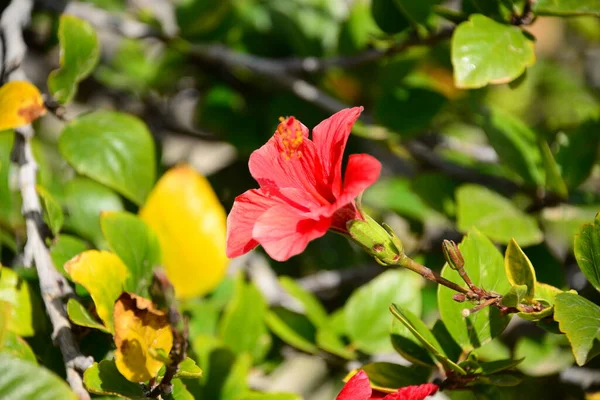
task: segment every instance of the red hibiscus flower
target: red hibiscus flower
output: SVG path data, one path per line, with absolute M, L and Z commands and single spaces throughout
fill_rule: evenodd
M 250 190 L 237 197 L 227 220 L 227 256 L 233 258 L 246 253 L 260 244 L 273 259 L 283 261 L 302 252 L 311 240 L 321 237 L 330 229 L 347 234 L 346 221 L 363 218 L 356 206 L 355 198 L 378 179 L 382 164 L 374 158 L 366 154 L 356 154 L 349 157 L 345 173 L 342 180 L 342 159 L 344 150 L 353 125 L 362 111 L 362 106 L 343 110 L 323 121 L 314 128 L 311 141 L 307 128 L 293 117 L 283 118 L 272 138 L 263 146 L 252 153 L 249 162 L 250 172 L 261 188 Z
M 431 395 L 435 394 L 439 390 L 438 386 L 432 383 L 404 387 L 393 393 L 386 394 L 377 392 L 373 393 L 367 374 L 362 369 L 348 381 L 335 400 L 372 400 L 376 399 L 389 400 L 422 400 Z

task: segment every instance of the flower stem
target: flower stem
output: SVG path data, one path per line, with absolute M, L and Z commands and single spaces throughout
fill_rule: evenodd
M 397 265 L 404 267 L 415 272 L 419 274 L 426 279 L 447 287 L 457 292 L 466 294 L 471 292 L 467 288 L 463 287 L 442 277 L 437 273 L 415 261 L 407 256 L 405 255 L 399 259 Z

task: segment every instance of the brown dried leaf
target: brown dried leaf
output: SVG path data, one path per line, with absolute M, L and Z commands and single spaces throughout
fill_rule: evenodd
M 167 354 L 169 353 L 173 344 L 172 331 L 165 313 L 155 308 L 151 301 L 134 294 L 123 292 L 115 304 L 114 309 L 115 341 L 117 348 L 115 359 L 117 367 L 121 374 L 131 382 L 144 382 L 156 376 L 159 370 L 163 366 L 163 362 L 153 357 L 152 354 L 161 354 L 160 350 Z

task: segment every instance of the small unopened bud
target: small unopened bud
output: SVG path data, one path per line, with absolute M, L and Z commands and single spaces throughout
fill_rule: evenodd
M 448 240 L 443 240 L 443 250 L 444 256 L 448 264 L 452 269 L 457 270 L 463 269 L 464 265 L 464 259 L 458 247 L 454 241 Z
M 466 295 L 462 293 L 457 293 L 453 295 L 453 300 L 457 302 L 462 302 L 466 301 Z
M 464 318 L 466 318 L 470 316 L 471 312 L 469 309 L 463 309 L 461 313 Z

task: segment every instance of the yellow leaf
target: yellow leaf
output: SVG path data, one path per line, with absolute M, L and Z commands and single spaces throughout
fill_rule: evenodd
M 97 313 L 109 330 L 114 333 L 113 316 L 113 306 L 116 300 L 122 292 L 124 284 L 129 275 L 127 268 L 120 258 L 114 254 L 106 251 L 88 250 L 76 256 L 65 264 L 65 269 L 73 281 L 82 285 L 90 294 L 95 304 Z
M 131 382 L 143 382 L 155 377 L 164 363 L 160 360 L 153 357 L 154 354 L 160 354 L 161 349 L 166 355 L 170 352 L 173 342 L 172 331 L 165 313 L 154 308 L 152 301 L 124 291 L 114 305 L 115 341 L 117 348 L 115 356 L 116 365 L 121 374 Z
M 146 203 L 140 212 L 140 216 L 157 234 L 162 252 L 162 261 L 169 279 L 173 285 L 178 299 L 204 295 L 217 286 L 224 276 L 228 262 L 225 252 L 226 230 L 226 214 L 207 180 L 201 175 L 188 166 L 180 166 L 169 170 L 159 181 L 150 194 Z
M 0 131 L 15 128 L 29 124 L 46 113 L 43 99 L 37 87 L 26 81 L 11 81 L 0 87 Z

